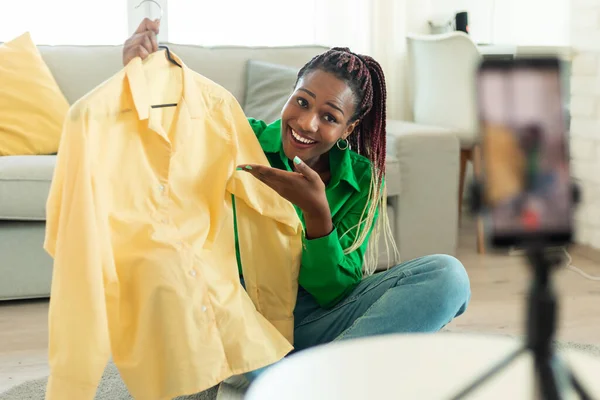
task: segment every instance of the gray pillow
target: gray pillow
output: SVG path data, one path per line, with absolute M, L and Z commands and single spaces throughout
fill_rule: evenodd
M 282 109 L 293 91 L 297 75 L 299 69 L 291 67 L 253 60 L 247 62 L 247 71 L 246 94 L 244 104 L 244 111 L 247 117 L 262 120 L 268 123 L 274 122 L 280 118 Z

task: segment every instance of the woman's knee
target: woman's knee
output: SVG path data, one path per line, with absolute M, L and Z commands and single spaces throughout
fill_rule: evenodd
M 451 255 L 435 255 L 427 256 L 429 263 L 433 264 L 435 269 L 439 275 L 436 280 L 438 284 L 436 290 L 439 295 L 442 296 L 445 303 L 454 304 L 463 309 L 458 312 L 463 313 L 471 297 L 470 281 L 467 273 L 462 263 L 456 258 Z

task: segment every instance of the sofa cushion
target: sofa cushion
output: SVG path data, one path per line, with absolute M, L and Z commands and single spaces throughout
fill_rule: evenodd
M 69 105 L 50 71 L 28 33 L 26 33 L 10 41 L 0 45 L 0 156 L 52 154 L 58 150 L 63 121 L 68 111 Z
M 244 111 L 247 116 L 264 121 L 269 124 L 279 119 L 283 108 L 293 91 L 299 69 L 282 65 L 253 60 L 249 60 L 247 67 L 247 82 L 244 106 Z
M 388 119 L 386 122 L 386 127 L 389 139 L 396 140 L 396 135 L 400 135 L 411 134 L 409 135 L 417 134 L 425 136 L 442 134 L 447 135 L 457 135 L 454 129 L 428 125 L 407 121 L 394 120 Z M 391 150 L 391 146 L 387 146 L 387 150 Z
M 327 50 L 326 46 L 253 47 L 221 46 L 212 47 L 169 43 L 160 43 L 168 46 L 189 68 L 216 82 L 232 93 L 242 105 L 245 94 L 247 61 L 251 59 L 300 68 L 314 56 Z M 67 99 L 71 104 L 123 68 L 122 61 L 122 46 L 48 45 L 39 45 L 39 50 Z
M 401 194 L 401 186 L 402 180 L 401 167 L 399 159 L 393 155 L 387 154 L 386 157 L 386 173 L 385 180 L 387 195 L 388 197 L 393 196 L 397 196 Z
M 22 220 L 45 221 L 46 217 L 45 208 L 56 161 L 56 155 L 49 155 L 45 156 L 10 156 L 0 157 L 0 220 Z M 386 167 L 387 171 L 386 179 L 388 196 L 400 195 L 401 181 L 400 164 L 396 157 L 388 154 Z
M 122 46 L 87 46 L 65 45 L 56 46 L 46 45 L 39 45 L 38 48 L 45 62 L 48 66 L 69 103 L 73 103 L 118 72 L 123 69 L 122 56 Z
M 387 192 L 388 196 L 400 195 L 402 191 L 402 176 L 407 174 L 407 168 L 414 164 L 421 155 L 415 154 L 413 149 L 409 147 L 403 146 L 403 137 L 409 137 L 411 143 L 420 142 L 426 146 L 431 146 L 432 142 L 432 137 L 436 138 L 442 135 L 456 138 L 456 133 L 451 129 L 440 127 L 419 124 L 414 122 L 394 120 L 389 119 L 386 122 L 387 139 L 386 148 L 387 152 L 386 157 L 386 178 Z M 404 144 L 409 143 L 404 140 Z M 404 185 L 408 184 L 405 180 Z
M 45 208 L 57 156 L 51 155 L 45 156 L 10 156 L 0 157 L 0 219 L 45 221 Z

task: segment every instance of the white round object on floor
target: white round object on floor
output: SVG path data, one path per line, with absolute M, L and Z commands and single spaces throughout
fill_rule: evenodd
M 391 335 L 338 342 L 302 351 L 285 359 L 269 368 L 250 387 L 245 400 L 303 400 L 426 399 L 449 399 L 479 376 L 521 346 L 520 341 L 506 337 L 466 334 L 443 333 L 439 334 Z M 524 353 L 466 398 L 530 400 L 534 394 L 533 359 L 530 353 Z M 600 397 L 600 359 L 575 351 L 560 351 L 560 356 L 572 369 L 593 398 Z

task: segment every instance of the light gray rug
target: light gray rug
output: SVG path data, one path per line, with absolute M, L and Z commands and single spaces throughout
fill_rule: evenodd
M 122 380 L 116 367 L 111 363 L 107 367 L 99 385 L 95 400 L 131 400 L 133 399 L 129 394 L 125 385 Z M 20 385 L 0 395 L 0 400 L 43 400 L 45 396 L 45 391 L 47 378 L 41 378 L 43 379 L 33 380 Z M 569 349 L 575 349 L 595 356 L 600 357 L 600 346 L 568 342 L 556 342 L 558 350 Z M 216 398 L 217 386 L 204 392 L 195 395 L 176 398 L 176 400 L 213 400 Z M 444 332 L 459 334 L 450 330 L 445 330 Z M 515 339 L 522 340 L 522 338 L 516 338 Z M 503 336 L 512 336 L 510 335 L 500 335 Z
M 133 400 L 120 376 L 119 372 L 115 365 L 111 362 L 107 366 L 104 373 L 97 390 L 95 400 Z M 47 377 L 23 383 L 0 395 L 0 400 L 43 400 L 45 396 Z M 175 400 L 215 400 L 218 387 L 214 387 L 206 391 L 190 396 L 179 397 Z

